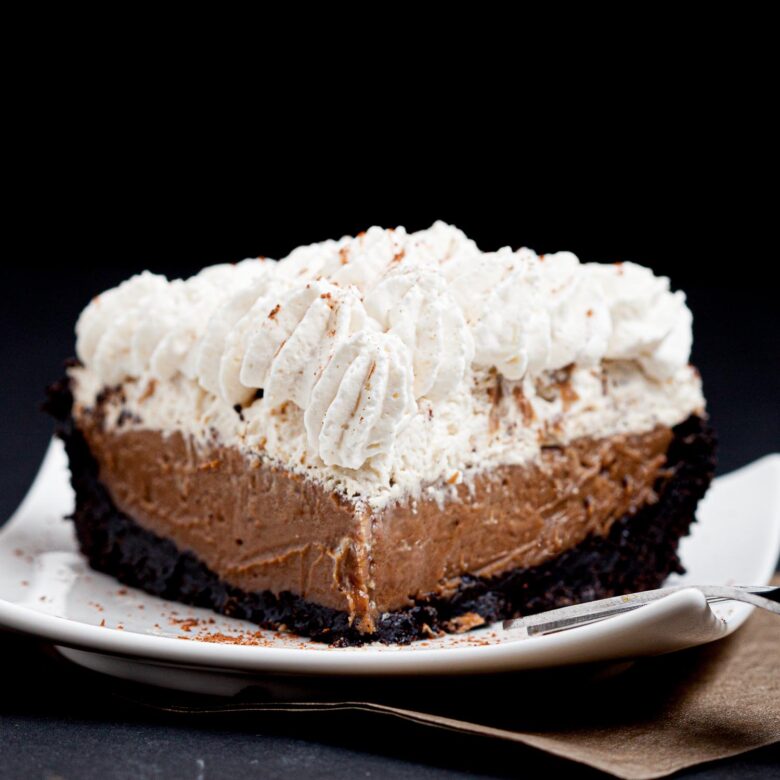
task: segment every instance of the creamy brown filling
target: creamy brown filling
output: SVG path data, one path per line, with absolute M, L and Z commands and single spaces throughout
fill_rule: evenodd
M 216 444 L 207 453 L 179 434 L 166 436 L 153 430 L 104 430 L 100 416 L 86 413 L 77 421 L 100 467 L 100 477 L 118 508 L 149 530 L 192 552 L 223 580 L 246 591 L 290 591 L 317 604 L 348 612 L 360 630 L 371 631 L 378 614 L 408 606 L 414 598 L 451 593 L 464 573 L 488 577 L 519 567 L 536 566 L 579 544 L 588 534 L 606 534 L 614 521 L 656 499 L 652 488 L 662 471 L 672 432 L 661 425 L 649 433 L 578 439 L 567 446 L 543 449 L 539 463 L 500 467 L 476 476 L 471 483 L 457 486 L 457 497 L 442 508 L 433 500 L 409 500 L 376 512 L 355 506 L 312 481 Z

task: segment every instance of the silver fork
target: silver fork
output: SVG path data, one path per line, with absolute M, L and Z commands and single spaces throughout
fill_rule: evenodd
M 595 622 L 636 609 L 678 591 L 691 588 L 697 589 L 703 593 L 708 603 L 713 603 L 731 600 L 741 601 L 770 611 L 780 616 L 780 587 L 771 585 L 759 586 L 737 586 L 682 585 L 638 592 L 560 608 L 524 617 L 503 621 L 503 629 L 520 630 L 524 629 L 528 636 L 536 636 L 569 629 Z

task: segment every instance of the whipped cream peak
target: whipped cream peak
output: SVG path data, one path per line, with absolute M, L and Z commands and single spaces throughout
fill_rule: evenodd
M 430 267 L 401 267 L 383 277 L 367 296 L 365 302 L 368 313 L 384 330 L 399 337 L 409 350 L 412 359 L 415 398 L 426 397 L 434 401 L 444 398 L 459 387 L 468 371 L 474 355 L 474 342 L 463 313 L 450 293 L 443 275 Z
M 252 308 L 270 292 L 274 285 L 273 275 L 269 271 L 265 271 L 243 288 L 226 297 L 216 308 L 209 319 L 199 346 L 196 365 L 197 375 L 201 387 L 214 395 L 221 395 L 222 360 L 225 355 L 228 337 L 237 338 L 234 330 L 238 324 Z
M 255 279 L 267 273 L 265 264 L 256 260 L 249 260 L 235 265 L 223 264 L 207 268 L 185 281 L 175 280 L 169 283 L 167 294 L 156 299 L 145 307 L 143 317 L 139 318 L 139 327 L 147 317 L 155 318 L 168 307 L 173 307 L 175 320 L 163 335 L 162 327 L 158 329 L 162 335 L 149 359 L 150 373 L 160 380 L 170 380 L 180 372 L 191 379 L 197 379 L 199 354 L 206 326 L 214 310 L 219 304 L 224 294 L 254 283 Z M 171 322 L 170 312 L 165 319 L 166 325 Z
M 297 249 L 279 263 L 283 275 L 309 279 L 324 279 L 341 286 L 354 286 L 364 295 L 393 264 L 403 260 L 410 240 L 405 228 L 389 229 L 372 227 L 352 238 L 347 236 L 337 241 L 327 241 Z
M 353 287 L 342 288 L 325 281 L 300 282 L 282 296 L 265 299 L 262 307 L 252 319 L 243 350 L 238 350 L 236 360 L 242 355 L 240 382 L 245 388 L 262 389 L 267 403 L 273 407 L 290 400 L 302 409 L 307 408 L 313 387 L 339 345 L 366 325 L 366 314 L 359 296 Z
M 470 239 L 460 229 L 438 220 L 428 229 L 411 234 L 409 254 L 414 262 L 427 265 L 438 265 L 446 275 L 447 269 L 475 261 L 482 254 L 474 241 Z
M 575 363 L 585 366 L 597 364 L 606 354 L 608 340 L 611 333 L 611 317 L 604 293 L 598 284 L 583 271 L 583 267 L 576 256 L 569 251 L 539 256 L 537 267 L 539 273 L 542 296 L 549 300 L 550 326 L 550 347 L 546 362 L 546 368 L 554 370 Z
M 588 276 L 595 280 L 609 305 L 612 322 L 605 357 L 617 360 L 636 360 L 650 377 L 660 380 L 668 379 L 688 361 L 692 345 L 692 315 L 686 304 L 686 296 L 682 291 L 671 292 L 669 278 L 655 276 L 648 268 L 629 262 L 608 265 L 592 263 L 585 266 Z
M 90 303 L 82 312 L 76 324 L 76 351 L 79 358 L 84 364 L 92 366 L 106 377 L 107 383 L 120 381 L 124 373 L 123 359 L 129 359 L 130 342 L 132 338 L 132 318 L 128 317 L 129 310 L 138 307 L 139 301 L 150 294 L 166 289 L 167 283 L 165 277 L 145 271 L 126 280 L 116 287 L 94 297 Z
M 528 373 L 537 373 L 549 367 L 549 357 L 552 346 L 551 324 L 552 310 L 551 297 L 543 294 L 541 266 L 536 256 L 527 250 L 515 252 L 505 249 L 498 251 L 492 261 L 493 266 L 479 285 L 469 272 L 459 279 L 461 289 L 465 291 L 463 282 L 474 285 L 475 294 L 479 296 L 478 317 L 473 327 L 475 342 L 475 365 L 486 368 L 494 367 L 508 379 L 521 379 Z
M 416 410 L 412 387 L 412 373 L 407 351 L 402 341 L 392 334 L 360 331 L 340 345 L 313 388 L 310 401 L 303 417 L 309 445 L 326 465 L 354 469 L 360 469 L 367 460 L 390 452 L 400 430 Z

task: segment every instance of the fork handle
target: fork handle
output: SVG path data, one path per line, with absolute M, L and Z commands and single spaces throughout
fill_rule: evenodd
M 529 636 L 567 629 L 608 618 L 640 607 L 678 591 L 690 588 L 695 588 L 702 592 L 708 602 L 730 600 L 741 601 L 770 611 L 780 616 L 780 586 L 711 586 L 681 585 L 623 595 L 561 608 L 529 616 L 504 621 L 503 629 L 525 629 Z

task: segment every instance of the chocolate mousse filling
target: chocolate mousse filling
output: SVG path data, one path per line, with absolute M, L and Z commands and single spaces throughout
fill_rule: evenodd
M 456 487 L 457 496 L 441 506 L 434 500 L 407 500 L 378 511 L 352 503 L 308 479 L 216 443 L 208 452 L 181 436 L 131 427 L 106 428 L 99 404 L 74 421 L 69 387 L 65 380 L 51 388 L 48 405 L 67 448 L 76 496 L 75 522 L 81 548 L 93 567 L 156 595 L 214 609 L 273 628 L 283 627 L 318 640 L 352 645 L 368 640 L 403 643 L 442 630 L 464 630 L 483 623 L 570 603 L 659 586 L 669 573 L 682 571 L 676 550 L 713 475 L 715 442 L 706 422 L 695 415 L 672 429 L 660 426 L 646 433 L 579 439 L 565 446 L 544 448 L 537 463 L 491 469 Z

